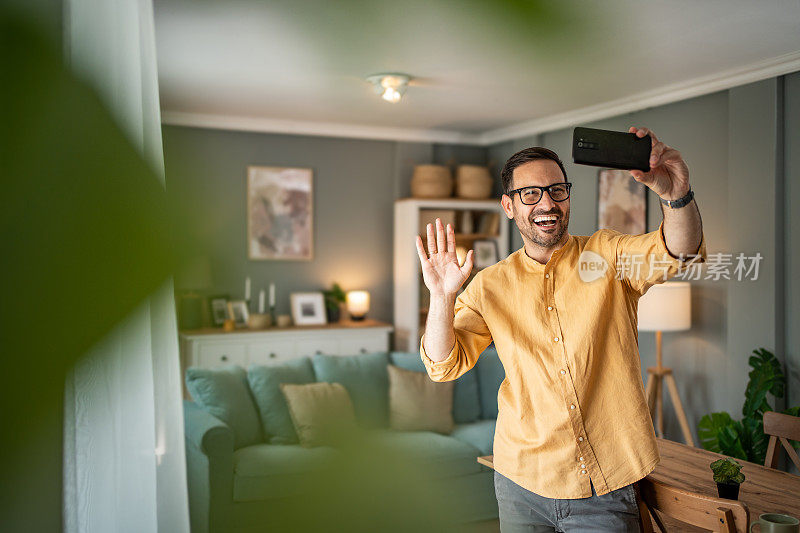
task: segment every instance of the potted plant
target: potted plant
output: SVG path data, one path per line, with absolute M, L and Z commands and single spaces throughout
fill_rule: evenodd
M 333 283 L 331 290 L 323 291 L 328 321 L 330 323 L 334 323 L 339 322 L 341 306 L 346 300 L 346 295 L 338 283 Z
M 763 416 L 765 411 L 773 411 L 768 400 L 768 394 L 781 399 L 784 395 L 786 380 L 779 361 L 771 351 L 761 348 L 754 351 L 748 362 L 752 369 L 749 375 L 742 412 L 743 417 L 740 421 L 734 420 L 728 412 L 715 412 L 703 416 L 698 425 L 698 433 L 702 448 L 721 454 L 758 464 L 764 464 L 769 437 L 763 433 Z M 781 411 L 792 416 L 800 416 L 800 405 Z M 796 449 L 800 449 L 800 442 L 790 441 Z
M 741 465 L 734 459 L 730 457 L 717 460 L 711 463 L 710 467 L 713 472 L 713 478 L 717 485 L 719 497 L 734 500 L 738 500 L 739 486 L 745 480 L 745 476 L 741 472 Z

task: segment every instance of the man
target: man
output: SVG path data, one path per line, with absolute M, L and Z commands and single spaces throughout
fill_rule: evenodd
M 525 245 L 498 263 L 478 272 L 461 293 L 457 293 L 473 268 L 473 253 L 470 249 L 461 268 L 456 257 L 454 230 L 436 219 L 436 239 L 431 223 L 427 227 L 428 255 L 419 236 L 416 241 L 425 283 L 430 292 L 430 308 L 419 352 L 432 381 L 452 381 L 471 369 L 484 349 L 493 341 L 506 373 L 497 395 L 499 411 L 494 440 L 495 489 L 499 507 L 501 531 L 639 531 L 639 517 L 634 483 L 653 470 L 660 458 L 642 383 L 636 327 L 638 300 L 651 285 L 665 281 L 689 262 L 707 259 L 700 215 L 690 187 L 688 169 L 679 152 L 659 141 L 650 129 L 631 127 L 629 132 L 652 138 L 650 171 L 630 170 L 632 177 L 655 192 L 662 199 L 663 220 L 656 231 L 634 236 L 603 228 L 590 236 L 569 235 L 570 187 L 563 165 L 556 154 L 544 148 L 529 148 L 512 155 L 502 170 L 503 190 L 502 205 L 508 218 L 515 221 Z

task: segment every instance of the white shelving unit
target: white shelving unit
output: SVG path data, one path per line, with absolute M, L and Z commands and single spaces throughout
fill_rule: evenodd
M 409 199 L 396 200 L 394 218 L 394 323 L 395 327 L 394 350 L 417 352 L 424 327 L 429 299 L 429 292 L 423 281 L 420 263 L 415 243 L 415 235 L 421 235 L 427 250 L 426 221 L 432 222 L 441 211 L 453 211 L 455 215 L 456 246 L 463 246 L 466 250 L 471 249 L 475 240 L 490 239 L 496 242 L 499 261 L 509 255 L 509 224 L 499 200 L 427 199 Z M 483 232 L 480 231 L 480 220 L 492 213 L 496 214 L 495 223 L 489 222 Z M 478 270 L 475 266 L 471 275 L 462 286 L 462 291 Z M 464 224 L 464 217 L 473 219 L 474 227 Z

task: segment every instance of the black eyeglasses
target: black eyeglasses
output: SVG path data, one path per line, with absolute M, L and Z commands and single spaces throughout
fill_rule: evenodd
M 556 202 L 561 202 L 569 198 L 570 194 L 570 189 L 573 183 L 567 182 L 563 183 L 558 183 L 543 187 L 537 186 L 531 186 L 515 189 L 508 192 L 507 195 L 513 199 L 513 195 L 518 192 L 522 203 L 528 205 L 535 205 L 541 200 L 546 190 L 552 200 Z

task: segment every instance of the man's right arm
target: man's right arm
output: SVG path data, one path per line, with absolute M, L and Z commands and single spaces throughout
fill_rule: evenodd
M 435 295 L 431 294 L 430 303 L 423 340 L 425 353 L 432 361 L 437 362 L 443 361 L 453 350 L 455 343 L 455 335 L 453 330 L 454 318 L 455 295 Z

